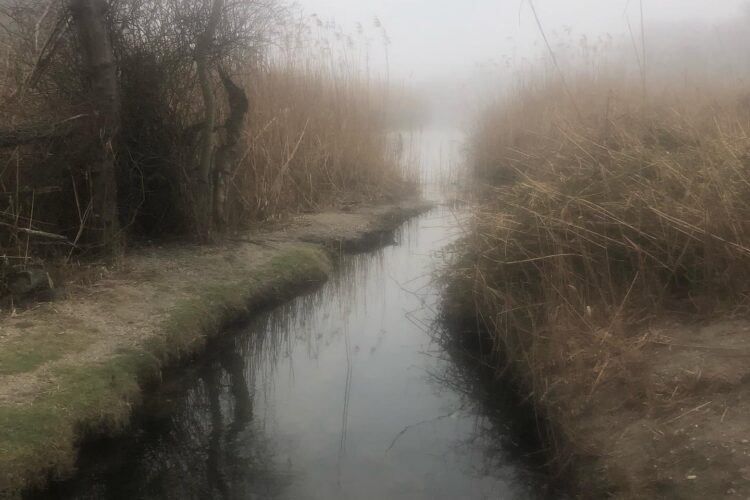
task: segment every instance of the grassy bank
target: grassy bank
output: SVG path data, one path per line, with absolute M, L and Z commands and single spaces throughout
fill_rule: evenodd
M 447 304 L 451 312 L 478 319 L 491 335 L 490 352 L 499 373 L 511 373 L 538 406 L 552 455 L 560 467 L 584 464 L 580 478 L 587 499 L 606 494 L 637 498 L 670 495 L 664 484 L 679 478 L 660 477 L 656 459 L 670 453 L 669 444 L 654 445 L 653 437 L 671 432 L 683 412 L 702 403 L 696 381 L 675 385 L 655 373 L 671 364 L 690 371 L 693 362 L 672 352 L 655 352 L 656 346 L 678 344 L 658 330 L 670 320 L 686 325 L 746 309 L 750 255 L 750 112 L 746 90 L 723 81 L 659 81 L 645 96 L 639 80 L 572 73 L 564 82 L 557 76 L 526 81 L 510 94 L 487 108 L 474 129 L 470 147 L 477 199 L 470 236 L 462 243 Z M 626 442 L 621 437 L 647 421 L 657 430 Z M 722 388 L 739 389 L 739 382 Z
M 255 272 L 237 276 L 228 282 L 207 281 L 173 304 L 153 335 L 136 346 L 117 349 L 113 356 L 91 363 L 61 363 L 51 367 L 48 373 L 49 383 L 30 400 L 19 404 L 0 405 L 0 492 L 5 496 L 12 496 L 26 486 L 41 483 L 46 477 L 39 472 L 48 473 L 53 477 L 63 477 L 74 469 L 78 441 L 88 434 L 118 432 L 127 425 L 133 406 L 138 404 L 143 384 L 157 379 L 163 365 L 199 351 L 209 337 L 217 334 L 229 323 L 271 304 L 290 298 L 300 291 L 325 281 L 331 269 L 331 262 L 326 253 L 313 247 L 297 246 L 281 252 Z M 34 336 L 24 339 L 18 354 L 45 346 L 45 338 Z M 84 318 L 75 330 L 88 330 L 88 335 L 100 337 L 108 333 L 88 325 Z M 61 334 L 57 327 L 41 320 L 40 327 L 49 330 L 52 338 Z M 55 349 L 55 357 L 64 356 L 65 352 Z M 40 364 L 55 360 L 40 358 Z M 3 351 L 7 358 L 14 352 Z M 66 337 L 77 334 L 65 331 Z
M 134 406 L 139 405 L 143 384 L 158 381 L 162 368 L 200 352 L 209 338 L 221 333 L 230 323 L 246 318 L 267 307 L 289 299 L 324 282 L 332 272 L 338 248 L 355 248 L 358 242 L 376 242 L 373 236 L 395 228 L 404 220 L 425 208 L 420 205 L 405 207 L 384 207 L 345 214 L 316 214 L 283 228 L 252 235 L 253 244 L 241 242 L 209 248 L 199 247 L 152 249 L 125 258 L 122 267 L 90 287 L 71 292 L 67 299 L 26 311 L 6 321 L 0 343 L 0 478 L 0 497 L 18 497 L 24 488 L 43 485 L 47 477 L 60 478 L 69 475 L 75 466 L 78 444 L 86 436 L 121 432 L 128 424 Z

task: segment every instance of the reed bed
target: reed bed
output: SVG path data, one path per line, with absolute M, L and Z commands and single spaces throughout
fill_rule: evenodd
M 311 56 L 302 60 L 283 60 L 274 62 L 267 72 L 246 82 L 250 99 L 255 105 L 249 118 L 249 127 L 244 139 L 247 152 L 235 180 L 239 197 L 238 217 L 250 216 L 254 220 L 278 216 L 293 211 L 352 202 L 393 201 L 415 189 L 417 181 L 414 165 L 404 161 L 406 152 L 399 149 L 388 133 L 386 83 L 369 81 L 352 68 L 334 69 Z
M 117 180 L 117 209 L 122 243 L 172 239 L 218 239 L 259 222 L 281 218 L 297 212 L 362 203 L 391 201 L 416 191 L 416 169 L 390 134 L 392 100 L 400 98 L 385 76 L 370 72 L 364 42 L 378 49 L 377 38 L 386 36 L 383 25 L 365 27 L 352 38 L 333 24 L 300 15 L 296 9 L 275 0 L 228 2 L 211 48 L 208 86 L 215 95 L 215 143 L 228 142 L 231 117 L 241 116 L 241 124 L 231 124 L 240 136 L 229 149 L 217 146 L 208 159 L 231 155 L 231 171 L 215 171 L 216 198 L 222 201 L 221 222 L 213 234 L 200 228 L 206 212 L 199 195 L 208 183 L 198 180 L 206 111 L 197 68 L 195 43 L 202 38 L 214 1 L 126 1 L 113 3 L 107 18 L 117 72 L 120 113 L 116 136 L 111 145 Z M 2 276 L 32 267 L 48 267 L 82 257 L 99 257 L 106 253 L 96 238 L 82 237 L 92 225 L 91 204 L 96 196 L 91 184 L 92 129 L 79 127 L 67 135 L 0 148 L 0 267 L 0 297 L 4 295 Z M 69 21 L 67 4 L 42 1 L 0 0 L 0 107 L 7 120 L 0 133 L 31 128 L 42 131 L 86 116 L 87 86 L 75 28 Z M 224 75 L 244 93 L 248 113 L 231 114 L 240 107 L 228 97 Z
M 656 413 L 670 402 L 639 370 L 643 346 L 659 340 L 648 326 L 675 315 L 702 318 L 747 306 L 750 247 L 750 97 L 740 86 L 665 81 L 645 96 L 639 79 L 605 78 L 600 75 L 569 76 L 565 86 L 558 76 L 528 81 L 485 110 L 471 136 L 470 151 L 477 199 L 470 236 L 460 245 L 461 262 L 453 270 L 448 306 L 478 318 L 490 334 L 490 349 L 499 373 L 511 372 L 547 419 L 549 443 L 563 462 L 573 453 L 591 454 L 600 430 L 576 428 L 577 417 L 598 408 L 640 409 Z

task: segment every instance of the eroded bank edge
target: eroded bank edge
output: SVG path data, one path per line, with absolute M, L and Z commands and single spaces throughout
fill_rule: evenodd
M 20 498 L 24 490 L 41 487 L 50 479 L 62 479 L 74 473 L 80 443 L 84 438 L 97 435 L 113 435 L 124 431 L 129 424 L 134 409 L 141 403 L 144 386 L 159 379 L 163 369 L 202 351 L 209 339 L 218 335 L 231 323 L 251 318 L 257 312 L 292 299 L 323 284 L 331 276 L 336 258 L 343 253 L 362 252 L 392 243 L 392 234 L 406 221 L 429 210 L 433 205 L 421 204 L 386 212 L 377 217 L 371 228 L 354 237 L 311 243 L 301 243 L 282 250 L 263 267 L 227 283 L 207 284 L 173 306 L 157 332 L 136 348 L 122 349 L 104 362 L 54 368 L 49 375 L 50 384 L 37 394 L 30 404 L 0 406 L 0 498 Z

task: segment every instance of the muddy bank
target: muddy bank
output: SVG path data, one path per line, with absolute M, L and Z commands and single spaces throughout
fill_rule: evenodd
M 586 347 L 573 349 L 547 341 L 530 348 L 528 341 L 510 331 L 501 332 L 481 327 L 491 312 L 469 279 L 452 282 L 443 308 L 447 318 L 457 327 L 457 340 L 494 368 L 499 378 L 513 382 L 536 407 L 538 433 L 545 444 L 545 453 L 558 474 L 562 488 L 575 498 L 660 499 L 750 498 L 750 421 L 746 418 L 750 409 L 749 320 L 745 312 L 707 319 L 683 314 L 647 318 L 643 325 L 632 327 L 628 338 L 638 340 L 627 349 L 613 352 L 603 346 L 612 338 L 602 329 L 601 338 Z M 552 339 L 560 325 L 550 325 L 543 331 Z
M 300 216 L 289 223 L 238 237 L 220 246 L 176 246 L 145 249 L 126 256 L 119 265 L 90 286 L 68 291 L 67 297 L 3 319 L 0 334 L 0 497 L 17 497 L 25 487 L 43 482 L 47 476 L 64 477 L 72 471 L 81 437 L 94 433 L 114 433 L 126 426 L 133 408 L 140 402 L 142 384 L 160 377 L 161 368 L 203 348 L 208 338 L 220 332 L 225 325 L 323 283 L 329 276 L 338 253 L 381 244 L 402 221 L 428 208 L 419 202 L 392 206 L 358 208 L 348 213 L 323 213 Z

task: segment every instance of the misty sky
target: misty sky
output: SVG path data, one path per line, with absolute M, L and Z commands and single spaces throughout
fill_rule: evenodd
M 381 20 L 392 43 L 389 48 L 390 74 L 397 79 L 414 82 L 448 78 L 473 71 L 480 63 L 503 60 L 503 56 L 531 57 L 542 48 L 538 29 L 527 0 L 298 0 L 297 4 L 308 14 L 316 13 L 325 21 L 335 20 L 347 33 L 357 33 L 357 23 L 361 23 L 377 46 L 377 37 L 373 25 L 375 15 Z M 535 5 L 549 36 L 562 36 L 567 27 L 578 37 L 584 33 L 592 39 L 607 33 L 614 36 L 627 32 L 627 15 L 635 31 L 640 24 L 638 0 L 535 0 Z M 643 0 L 647 25 L 711 23 L 742 15 L 748 0 Z M 383 66 L 383 61 L 373 56 L 373 66 Z

